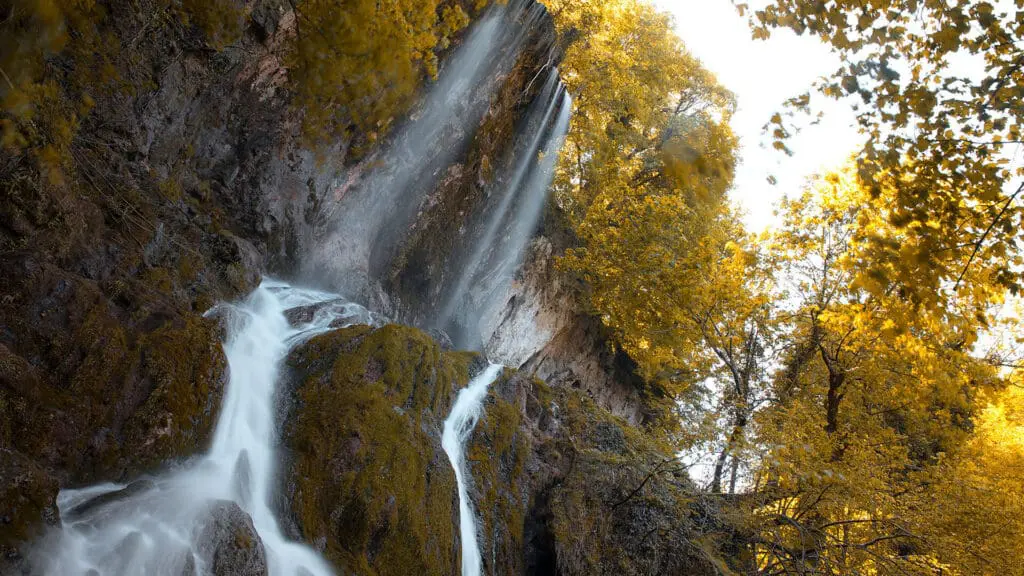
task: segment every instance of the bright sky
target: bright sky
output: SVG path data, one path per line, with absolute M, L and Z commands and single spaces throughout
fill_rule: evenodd
M 654 0 L 656 5 L 674 15 L 679 35 L 691 53 L 719 78 L 719 82 L 736 94 L 739 108 L 732 122 L 733 129 L 741 140 L 741 164 L 738 169 L 732 198 L 745 212 L 745 221 L 750 231 L 759 232 L 775 222 L 774 206 L 782 196 L 796 194 L 808 176 L 840 164 L 854 152 L 861 140 L 854 126 L 854 115 L 848 106 L 819 98 L 811 101 L 823 107 L 825 115 L 820 124 L 807 127 L 787 144 L 794 153 L 792 158 L 771 148 L 770 140 L 763 135 L 763 127 L 786 99 L 806 92 L 816 78 L 827 75 L 838 68 L 839 60 L 816 38 L 799 36 L 787 30 L 775 31 L 769 41 L 753 41 L 746 20 L 738 15 L 730 0 Z M 773 186 L 766 179 L 774 175 L 779 182 Z

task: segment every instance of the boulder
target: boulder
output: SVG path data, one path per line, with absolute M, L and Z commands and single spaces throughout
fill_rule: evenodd
M 63 522 L 73 522 L 94 514 L 101 509 L 113 504 L 127 500 L 153 488 L 155 484 L 151 481 L 143 479 L 132 482 L 123 488 L 104 493 L 89 499 L 75 506 L 64 515 Z
M 255 529 L 251 518 L 234 502 L 224 500 L 211 503 L 198 528 L 199 555 L 213 576 L 268 576 L 268 569 L 265 548 Z
M 428 335 L 416 329 L 389 324 L 379 329 L 359 325 L 322 334 L 294 351 L 288 361 L 296 376 L 295 396 L 285 424 L 285 442 L 290 452 L 284 489 L 298 538 L 314 544 L 344 574 L 385 575 L 417 574 L 443 576 L 457 573 L 459 544 L 457 491 L 453 470 L 441 446 L 441 430 L 456 391 L 467 384 L 474 354 L 444 351 Z
M 56 502 L 58 487 L 56 480 L 26 456 L 10 449 L 0 449 L 0 574 L 19 574 L 25 561 L 19 551 L 20 546 L 42 535 L 47 528 L 59 525 L 60 517 Z

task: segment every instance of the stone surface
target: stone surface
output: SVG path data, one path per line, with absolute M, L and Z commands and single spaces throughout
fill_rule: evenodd
M 154 487 L 154 483 L 149 480 L 138 480 L 131 483 L 122 489 L 108 492 L 92 498 L 76 506 L 67 512 L 62 520 L 65 522 L 73 522 L 79 519 L 92 514 L 98 510 L 112 504 L 123 501 L 145 492 Z
M 61 518 L 55 502 L 58 489 L 57 481 L 38 465 L 19 453 L 5 448 L 0 448 L 0 574 L 20 574 L 26 565 L 18 546 L 24 542 L 40 536 L 45 529 L 59 524 Z
M 235 502 L 225 501 L 216 501 L 211 504 L 204 519 L 200 521 L 198 541 L 200 542 L 200 555 L 212 576 L 268 576 L 268 570 L 265 548 L 255 529 L 251 518 Z
M 578 303 L 581 297 L 554 268 L 554 260 L 560 250 L 552 240 L 542 236 L 534 240 L 525 263 L 498 306 L 484 319 L 485 349 L 489 357 L 519 368 L 540 378 L 550 385 L 580 389 L 596 401 L 598 405 L 633 425 L 640 425 L 645 419 L 640 393 L 644 383 L 635 375 L 632 361 L 612 346 L 609 335 L 598 319 L 582 311 Z
M 343 574 L 451 574 L 459 564 L 457 496 L 453 475 L 440 445 L 441 428 L 454 394 L 480 366 L 467 355 L 444 352 L 426 334 L 415 329 L 390 325 L 379 329 L 357 326 L 320 335 L 290 355 L 294 399 L 286 425 L 285 509 L 291 509 L 293 534 L 319 547 Z M 717 534 L 706 532 L 693 520 L 696 491 L 667 448 L 601 406 L 582 389 L 548 385 L 524 371 L 506 370 L 492 386 L 466 452 L 486 574 L 559 574 L 568 576 L 610 573 L 629 575 L 678 574 L 718 576 Z
M 693 520 L 695 489 L 670 452 L 618 417 L 599 406 L 582 390 L 548 386 L 522 372 L 493 385 L 482 420 L 475 430 L 468 450 L 480 519 L 486 574 L 558 574 L 567 576 L 597 574 L 718 576 L 722 565 L 715 542 L 720 535 L 706 532 Z
M 471 354 L 444 351 L 428 335 L 413 328 L 389 325 L 376 329 L 359 325 L 318 336 L 291 353 L 288 363 L 294 374 L 293 400 L 285 424 L 285 444 L 290 455 L 283 488 L 295 535 L 317 546 L 343 574 L 389 575 L 418 574 L 442 576 L 457 573 L 458 515 L 455 475 L 441 446 L 441 428 L 457 390 L 465 385 L 475 364 Z

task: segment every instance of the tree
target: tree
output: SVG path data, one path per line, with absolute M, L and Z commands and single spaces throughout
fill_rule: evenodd
M 734 170 L 736 141 L 727 125 L 734 106 L 732 96 L 686 52 L 673 31 L 670 19 L 641 0 L 569 2 L 554 0 L 548 3 L 561 37 L 570 40 L 561 69 L 574 103 L 574 113 L 555 184 L 555 196 L 578 243 L 561 261 L 561 268 L 578 277 L 585 286 L 588 302 L 614 334 L 618 343 L 639 363 L 641 374 L 653 385 L 649 403 L 660 403 L 663 414 L 673 412 L 674 398 L 683 392 L 710 360 L 710 352 L 699 359 L 695 348 L 700 338 L 695 331 L 681 327 L 688 314 L 682 306 L 708 280 L 704 270 L 729 255 L 725 244 L 741 234 L 724 201 Z
M 777 303 L 771 261 L 759 253 L 752 237 L 745 246 L 732 242 L 727 247 L 731 254 L 716 265 L 712 271 L 715 281 L 709 284 L 710 289 L 694 293 L 683 306 L 686 311 L 686 321 L 680 324 L 679 330 L 694 331 L 700 340 L 700 347 L 712 354 L 714 363 L 708 373 L 717 402 L 716 417 L 724 423 L 723 438 L 712 472 L 710 492 L 722 493 L 727 464 L 731 461 L 727 493 L 736 492 L 742 450 L 747 442 L 747 429 L 756 411 L 765 401 L 766 386 L 773 362 L 773 351 L 777 320 Z
M 889 197 L 888 222 L 905 232 L 903 244 L 896 245 L 881 237 L 874 248 L 875 257 L 863 273 L 900 283 L 905 299 L 954 301 L 964 288 L 964 278 L 975 266 L 988 267 L 999 286 L 1017 292 L 1021 286 L 1017 268 L 1022 237 L 1024 172 L 1011 166 L 1009 145 L 1020 143 L 1024 109 L 1018 105 L 1024 84 L 1024 23 L 1018 4 L 968 0 L 855 1 L 777 0 L 752 14 L 754 37 L 766 38 L 773 29 L 783 27 L 816 36 L 836 50 L 844 63 L 834 75 L 816 86 L 826 96 L 857 101 L 858 121 L 868 140 L 858 159 L 858 177 L 873 197 Z M 772 118 L 776 136 L 786 136 L 782 114 Z M 793 106 L 806 108 L 810 99 L 807 94 L 792 100 Z M 737 4 L 742 14 L 748 5 Z
M 962 510 L 948 501 L 956 468 L 973 459 L 971 446 L 977 443 L 976 423 L 985 416 L 989 398 L 1007 386 L 994 367 L 971 352 L 984 326 L 971 306 L 919 306 L 900 296 L 898 282 L 867 288 L 858 272 L 874 255 L 874 243 L 863 231 L 867 228 L 901 241 L 906 231 L 886 219 L 890 196 L 873 196 L 851 168 L 822 177 L 808 193 L 783 205 L 784 224 L 771 246 L 790 278 L 791 298 L 785 359 L 772 384 L 772 403 L 757 414 L 755 443 L 763 452 L 754 474 L 754 495 L 747 503 L 747 539 L 757 563 L 749 571 L 759 574 L 933 574 L 942 569 L 955 574 L 1014 574 L 986 568 L 978 573 L 968 557 L 983 554 L 990 545 L 973 526 L 1016 526 L 1000 502 L 974 501 L 975 521 L 962 522 Z M 995 282 L 991 274 L 965 275 L 967 293 L 987 295 L 989 290 L 974 285 Z M 1020 567 L 1019 556 L 992 565 Z M 958 539 L 958 553 L 944 544 L 947 538 Z M 937 524 L 953 532 L 939 539 Z
M 419 1 L 409 0 L 303 0 L 294 4 L 297 20 L 297 33 L 289 61 L 289 72 L 296 95 L 296 107 L 302 111 L 304 132 L 311 143 L 322 143 L 351 132 L 353 126 L 374 139 L 387 132 L 394 119 L 407 109 L 423 79 L 437 77 L 437 52 L 447 48 L 453 35 L 469 24 L 470 19 L 460 3 L 440 0 Z M 488 2 L 477 2 L 476 9 L 482 9 Z

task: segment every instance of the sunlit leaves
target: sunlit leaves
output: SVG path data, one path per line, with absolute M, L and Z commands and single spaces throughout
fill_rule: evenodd
M 773 383 L 773 402 L 758 413 L 755 444 L 763 452 L 753 481 L 761 496 L 748 511 L 748 528 L 756 532 L 757 573 L 872 574 L 1021 574 L 1022 525 L 1017 519 L 1021 500 L 1012 495 L 1020 485 L 989 483 L 1008 463 L 1018 463 L 1024 454 L 1012 447 L 993 460 L 976 449 L 989 433 L 1005 439 L 1018 433 L 999 423 L 987 431 L 982 424 L 1000 409 L 987 403 L 1007 385 L 991 364 L 971 353 L 986 324 L 978 309 L 1002 291 L 983 265 L 965 279 L 963 294 L 954 299 L 923 293 L 907 294 L 904 287 L 930 281 L 935 263 L 919 248 L 917 227 L 941 226 L 930 219 L 893 224 L 895 189 L 869 190 L 852 167 L 819 177 L 804 194 L 783 204 L 784 223 L 770 245 L 791 299 L 776 303 L 787 311 L 787 356 Z
M 891 191 L 892 223 L 905 228 L 921 258 L 927 258 L 935 273 L 902 287 L 907 298 L 926 299 L 921 293 L 964 287 L 959 278 L 971 267 L 993 268 L 1006 261 L 997 245 L 1010 253 L 1020 249 L 1022 202 L 1012 201 L 1004 210 L 991 208 L 1007 200 L 1020 182 L 1020 175 L 1010 174 L 1010 145 L 1019 142 L 1024 111 L 1018 104 L 1024 93 L 1024 23 L 1020 5 L 969 0 L 896 2 L 891 0 L 853 1 L 775 0 L 752 13 L 755 37 L 767 37 L 774 28 L 783 27 L 817 36 L 836 50 L 844 61 L 840 70 L 817 88 L 832 98 L 854 97 L 862 101 L 857 120 L 869 140 L 858 158 L 861 179 L 876 192 L 884 187 Z M 1019 290 L 1020 280 L 1005 267 L 993 275 L 1004 288 Z M 879 257 L 894 261 L 905 256 L 881 243 L 876 249 Z M 965 243 L 979 248 L 972 258 L 962 253 Z M 741 13 L 748 13 L 746 4 L 737 6 Z
M 422 80 L 437 74 L 437 50 L 447 48 L 453 35 L 469 24 L 469 17 L 459 4 L 446 5 L 438 0 L 423 2 L 408 0 L 305 0 L 297 3 L 297 33 L 289 64 L 297 106 L 303 113 L 305 135 L 313 143 L 332 141 L 353 126 L 372 137 L 386 132 L 396 117 L 406 110 Z
M 718 260 L 726 256 L 725 244 L 742 234 L 728 216 L 724 200 L 734 172 L 736 140 L 727 125 L 734 106 L 732 96 L 687 52 L 673 32 L 670 19 L 640 0 L 566 2 L 553 0 L 548 3 L 562 37 L 569 42 L 561 70 L 574 100 L 574 114 L 555 185 L 556 196 L 580 245 L 567 253 L 560 265 L 585 283 L 590 304 L 638 365 L 671 412 L 673 398 L 711 362 L 710 351 L 698 351 L 699 334 L 694 331 L 685 307 L 700 290 L 707 290 Z

